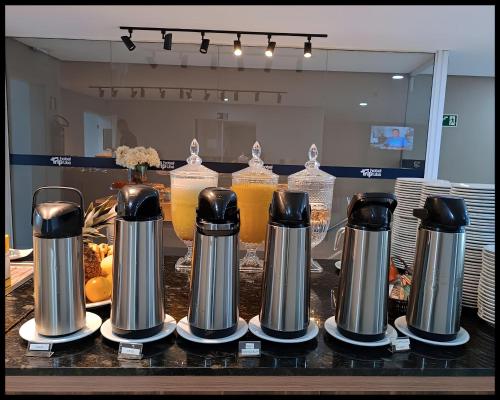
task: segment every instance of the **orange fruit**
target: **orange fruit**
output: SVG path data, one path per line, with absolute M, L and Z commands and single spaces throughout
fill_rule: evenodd
M 111 286 L 112 289 L 113 283 L 113 278 L 112 274 L 110 274 L 105 277 L 109 282 Z
M 109 280 L 105 277 L 99 276 L 101 277 L 96 277 L 91 279 L 86 283 L 85 288 L 85 292 L 87 299 L 91 302 L 97 302 L 109 299 L 111 295 L 112 285 Z

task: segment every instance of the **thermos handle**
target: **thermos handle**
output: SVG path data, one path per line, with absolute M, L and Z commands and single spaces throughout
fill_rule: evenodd
M 47 186 L 45 187 L 41 187 L 36 190 L 33 194 L 32 204 L 31 221 L 32 226 L 33 224 L 33 217 L 34 211 L 36 204 L 36 198 L 38 193 L 43 190 L 53 189 L 64 190 L 69 190 L 75 192 L 79 195 L 80 201 L 80 207 L 82 211 L 81 217 L 82 221 L 82 227 L 84 223 L 83 210 L 83 195 L 78 189 L 70 187 L 56 186 Z

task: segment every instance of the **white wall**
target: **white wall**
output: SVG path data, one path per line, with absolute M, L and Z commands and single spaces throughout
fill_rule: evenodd
M 495 177 L 494 170 L 495 148 L 495 79 L 486 77 L 476 77 L 448 76 L 444 112 L 445 113 L 458 114 L 458 127 L 443 127 L 438 178 L 455 182 L 478 183 L 494 183 Z

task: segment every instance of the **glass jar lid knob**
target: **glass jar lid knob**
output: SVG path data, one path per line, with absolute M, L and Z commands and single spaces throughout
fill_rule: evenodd
M 199 144 L 197 140 L 193 139 L 190 145 L 190 151 L 191 155 L 186 159 L 187 163 L 191 165 L 198 165 L 202 163 L 202 159 L 198 156 L 199 150 Z
M 308 156 L 309 156 L 309 160 L 305 163 L 305 167 L 309 169 L 310 168 L 318 169 L 320 165 L 321 164 L 317 161 L 318 151 L 318 150 L 315 144 L 313 143 L 309 149 Z
M 251 166 L 260 167 L 264 164 L 260 157 L 261 155 L 261 147 L 258 141 L 256 141 L 253 146 L 252 149 L 252 159 L 247 163 Z

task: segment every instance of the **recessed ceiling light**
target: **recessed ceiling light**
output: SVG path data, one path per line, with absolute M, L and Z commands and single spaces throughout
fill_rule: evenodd
M 369 104 L 365 102 L 361 102 L 358 104 L 362 107 L 365 107 Z
M 393 74 L 392 79 L 396 80 L 400 80 L 405 78 L 404 77 L 403 75 L 394 75 Z

